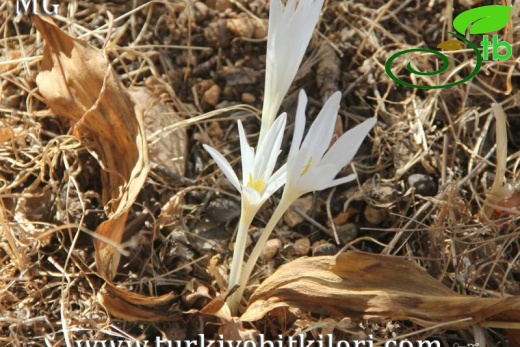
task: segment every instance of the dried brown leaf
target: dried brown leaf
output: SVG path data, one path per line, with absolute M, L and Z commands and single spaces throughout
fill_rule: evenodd
M 174 293 L 170 293 L 159 296 L 147 296 L 136 293 L 130 292 L 126 290 L 119 288 L 112 284 L 107 282 L 106 285 L 107 291 L 110 295 L 114 295 L 119 297 L 131 304 L 136 305 L 147 307 L 154 307 L 159 306 L 168 305 L 177 297 Z
M 491 318 L 495 321 L 520 321 L 520 297 L 486 298 L 460 295 L 447 288 L 428 274 L 416 264 L 399 257 L 350 252 L 335 256 L 307 257 L 298 259 L 281 267 L 256 290 L 250 300 L 248 308 L 241 318 L 244 322 L 258 320 L 277 307 L 295 307 L 305 310 L 337 317 L 349 317 L 353 319 L 370 319 L 370 318 L 411 320 L 423 326 L 429 326 L 441 323 L 459 322 L 450 326 L 454 328 L 469 326 Z
M 201 313 L 207 315 L 211 315 L 219 318 L 220 324 L 218 334 L 221 334 L 224 340 L 254 340 L 259 332 L 255 329 L 245 329 L 241 320 L 237 317 L 233 317 L 228 305 L 226 303 L 227 298 L 234 293 L 237 288 L 225 291 L 211 300 L 206 306 L 199 311 Z
M 222 322 L 219 328 L 218 334 L 222 336 L 223 340 L 238 341 L 254 341 L 259 332 L 255 329 L 248 329 L 244 328 L 241 320 L 237 317 L 233 317 L 231 321 L 227 322 Z
M 101 303 L 111 315 L 130 322 L 139 321 L 156 321 L 175 320 L 179 319 L 180 315 L 178 311 L 168 312 L 167 308 L 165 304 L 171 301 L 174 296 L 169 294 L 157 297 L 144 296 L 121 289 L 114 286 L 107 286 L 103 292 L 98 293 L 97 297 Z M 164 307 L 158 309 L 159 304 Z
M 144 87 L 132 87 L 129 91 L 131 95 L 144 111 L 144 126 L 146 135 L 148 139 L 149 153 L 149 159 L 151 163 L 155 163 L 168 170 L 172 173 L 179 176 L 184 176 L 185 172 L 187 153 L 187 144 L 188 138 L 185 126 L 172 131 L 163 131 L 163 129 L 184 119 L 178 116 L 172 108 L 157 97 L 152 94 L 148 88 Z
M 96 232 L 116 243 L 121 242 L 128 211 L 135 200 L 144 182 L 149 170 L 146 139 L 144 135 L 142 112 L 136 105 L 112 69 L 104 53 L 97 49 L 88 45 L 85 41 L 72 38 L 61 30 L 49 18 L 34 16 L 34 22 L 45 42 L 40 72 L 36 79 L 39 90 L 45 101 L 54 113 L 67 117 L 73 122 L 75 135 L 80 138 L 88 149 L 98 160 L 103 170 L 100 175 L 103 188 L 102 198 L 109 220 L 98 227 Z M 95 240 L 96 250 L 96 263 L 101 276 L 109 280 L 115 275 L 119 261 L 120 255 L 113 247 L 99 240 Z
M 158 225 L 162 226 L 171 222 L 171 219 L 181 211 L 182 204 L 184 203 L 184 198 L 186 194 L 189 190 L 187 189 L 183 189 L 170 198 L 169 201 L 162 206 L 160 215 L 158 219 Z
M 231 321 L 232 319 L 231 313 L 228 306 L 226 304 L 226 300 L 238 289 L 238 285 L 230 290 L 226 290 L 222 292 L 217 296 L 215 297 L 198 312 L 208 315 L 212 315 L 220 318 L 226 321 Z

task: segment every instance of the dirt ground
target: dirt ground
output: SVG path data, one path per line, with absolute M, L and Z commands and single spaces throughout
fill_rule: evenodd
M 240 197 L 201 145 L 209 144 L 221 151 L 236 168 L 240 166 L 237 118 L 243 121 L 251 143 L 257 143 L 263 97 L 268 2 L 262 0 L 154 1 L 94 1 L 58 0 L 59 14 L 52 19 L 66 33 L 104 51 L 118 77 L 136 99 L 161 104 L 155 117 L 145 114 L 145 126 L 150 146 L 150 171 L 128 215 L 123 237 L 128 254 L 122 257 L 112 283 L 129 292 L 150 296 L 171 295 L 167 303 L 145 306 L 150 319 L 115 316 L 106 309 L 106 282 L 96 269 L 93 236 L 80 230 L 93 231 L 106 220 L 100 162 L 87 149 L 88 138 L 77 139 L 70 119 L 51 111 L 35 82 L 42 62 L 43 41 L 30 16 L 16 16 L 14 0 L 0 3 L 0 271 L 0 346 L 62 346 L 84 340 L 196 339 L 198 334 L 215 337 L 223 323 L 216 317 L 197 312 L 224 291 L 240 208 Z M 327 1 L 302 66 L 281 108 L 290 114 L 282 151 L 289 150 L 297 93 L 303 87 L 309 96 L 308 117 L 314 118 L 328 96 L 338 89 L 344 93 L 336 126 L 337 136 L 373 115 L 379 121 L 344 174 L 356 170 L 358 180 L 332 189 L 304 196 L 278 225 L 252 277 L 246 297 L 280 266 L 305 256 L 333 255 L 346 250 L 401 256 L 416 263 L 446 287 L 469 297 L 500 297 L 520 295 L 519 203 L 520 121 L 518 82 L 520 27 L 517 3 L 507 27 L 497 33 L 512 46 L 512 58 L 503 61 L 487 60 L 472 81 L 446 89 L 426 90 L 406 87 L 391 80 L 385 71 L 385 61 L 400 50 L 420 47 L 433 48 L 450 37 L 442 30 L 452 30 L 452 18 L 470 8 L 492 4 L 511 5 L 510 1 L 449 0 L 354 1 Z M 351 320 L 303 311 L 275 315 L 241 326 L 240 331 L 256 331 L 272 338 L 305 332 L 309 337 L 332 332 L 337 339 L 352 340 L 372 337 L 376 343 L 389 339 L 438 340 L 445 347 L 477 341 L 492 346 L 508 346 L 506 330 L 492 324 L 457 329 L 443 326 L 424 328 L 410 320 Z M 446 75 L 452 81 L 466 77 L 475 65 L 475 54 L 468 48 L 450 54 L 452 67 Z M 266 203 L 252 224 L 248 253 L 276 205 L 279 192 Z M 438 76 L 410 77 L 404 59 L 393 66 L 404 80 L 432 86 L 443 82 Z M 507 139 L 496 135 L 492 103 L 499 103 L 507 118 Z M 438 59 L 415 54 L 415 65 L 422 71 L 436 70 Z M 503 172 L 505 187 L 489 195 L 498 173 Z

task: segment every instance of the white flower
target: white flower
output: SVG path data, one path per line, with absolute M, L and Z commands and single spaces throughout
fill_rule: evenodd
M 228 283 L 229 290 L 236 285 L 240 279 L 247 240 L 248 229 L 255 215 L 264 202 L 285 183 L 285 165 L 273 173 L 279 153 L 286 123 L 286 113 L 279 116 L 267 133 L 265 140 L 260 143 L 256 155 L 253 148 L 249 146 L 242 124 L 239 120 L 238 124 L 242 161 L 242 183 L 238 178 L 228 161 L 216 150 L 206 145 L 203 146 L 209 153 L 235 188 L 241 193 L 241 214 L 235 244 Z M 231 306 L 232 311 L 236 311 L 237 302 Z
M 265 88 L 262 115 L 262 123 L 260 135 L 260 143 L 273 123 L 284 98 L 298 70 L 319 17 L 324 0 L 288 0 L 284 8 L 280 0 L 271 0 L 270 5 L 267 46 Z
M 260 208 L 263 203 L 277 190 L 285 184 L 285 165 L 273 173 L 280 150 L 281 144 L 286 123 L 286 115 L 284 112 L 276 121 L 268 132 L 265 140 L 259 146 L 256 155 L 253 148 L 249 146 L 245 132 L 241 122 L 238 120 L 238 126 L 240 141 L 242 168 L 242 182 L 239 181 L 238 177 L 225 157 L 212 147 L 203 144 L 203 146 L 213 158 L 218 166 L 233 185 L 242 195 L 242 200 L 245 200 L 250 207 Z
M 301 90 L 299 96 L 294 133 L 288 157 L 286 172 L 287 178 L 284 190 L 280 201 L 263 231 L 242 271 L 239 281 L 239 288 L 232 296 L 232 304 L 236 306 L 243 293 L 253 269 L 273 229 L 292 203 L 302 195 L 309 192 L 321 190 L 351 181 L 355 178 L 355 173 L 342 178 L 335 178 L 342 168 L 351 161 L 365 138 L 376 122 L 376 118 L 371 118 L 343 134 L 327 151 L 332 138 L 336 118 L 341 98 L 341 92 L 334 93 L 327 101 L 311 126 L 302 144 L 302 139 L 305 126 L 305 111 L 307 100 L 305 92 Z
M 351 181 L 356 178 L 355 173 L 341 178 L 336 178 L 337 174 L 352 160 L 363 141 L 376 122 L 376 118 L 370 118 L 342 135 L 328 150 L 332 137 L 341 98 L 341 92 L 334 93 L 327 101 L 311 126 L 302 144 L 302 140 L 305 124 L 305 111 L 307 100 L 304 90 L 300 91 L 296 115 L 295 128 L 287 163 L 287 180 L 283 195 L 288 195 L 295 199 L 306 193 L 325 189 Z

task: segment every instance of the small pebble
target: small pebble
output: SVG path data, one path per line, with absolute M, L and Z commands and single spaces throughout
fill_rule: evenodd
M 416 193 L 425 196 L 433 196 L 437 194 L 437 185 L 435 181 L 429 176 L 422 174 L 413 174 L 408 177 L 408 182 L 409 186 L 415 188 Z
M 286 212 L 283 217 L 285 222 L 289 227 L 293 227 L 298 224 L 305 220 L 295 211 L 291 208 L 294 207 L 299 208 L 302 212 L 307 213 L 310 211 L 313 205 L 313 198 L 312 194 L 300 198 L 296 200 Z
M 217 222 L 224 223 L 239 216 L 240 214 L 240 205 L 237 203 L 231 200 L 223 198 L 214 198 L 208 205 L 206 212 L 210 217 Z
M 310 240 L 307 238 L 301 238 L 297 240 L 296 240 L 293 245 L 294 253 L 295 255 L 300 256 L 304 256 L 308 254 L 310 249 Z
M 235 18 L 228 19 L 226 24 L 228 29 L 233 33 L 239 37 L 252 38 L 255 32 L 255 26 L 252 19 L 243 12 L 243 15 Z
M 217 105 L 219 101 L 220 97 L 221 88 L 217 85 L 215 84 L 205 91 L 202 98 L 205 102 L 213 106 Z
M 204 36 L 207 41 L 211 45 L 215 47 L 225 47 L 230 44 L 231 38 L 230 32 L 226 26 L 226 19 L 221 19 L 210 23 L 204 30 Z
M 249 93 L 242 93 L 241 98 L 242 102 L 246 103 L 247 104 L 251 104 L 255 102 L 256 100 L 255 96 L 253 94 Z
M 367 205 L 364 210 L 364 216 L 367 222 L 374 225 L 378 225 L 382 223 L 386 220 L 388 219 L 388 211 L 385 209 L 378 208 L 371 205 Z
M 231 3 L 230 0 L 216 0 L 215 3 L 215 10 L 220 11 L 218 12 L 223 12 L 231 7 Z
M 251 68 L 245 67 L 230 67 L 223 70 L 226 80 L 227 86 L 235 87 L 241 85 L 251 85 L 257 83 L 257 80 L 261 73 Z
M 313 256 L 334 255 L 338 252 L 338 250 L 336 246 L 330 243 L 326 242 L 322 242 L 318 241 L 319 242 L 314 243 L 312 247 L 312 254 Z
M 268 20 L 264 19 L 261 19 L 261 24 L 260 22 L 256 20 L 254 21 L 255 29 L 254 35 L 253 38 L 257 39 L 261 39 L 266 37 L 267 36 Z
M 267 241 L 262 253 L 264 260 L 268 261 L 272 260 L 282 246 L 282 243 L 280 239 L 271 239 Z
M 224 131 L 221 127 L 219 122 L 218 122 L 215 121 L 210 123 L 210 127 L 209 128 L 208 133 L 211 137 L 222 138 L 224 137 Z
M 336 226 L 336 230 L 339 240 L 343 243 L 347 243 L 351 241 L 357 237 L 358 231 L 357 226 L 353 223 L 347 223 L 343 225 Z
M 195 12 L 195 18 L 197 22 L 199 22 L 205 19 L 207 16 L 209 12 L 209 9 L 207 5 L 202 2 L 197 2 L 194 4 Z

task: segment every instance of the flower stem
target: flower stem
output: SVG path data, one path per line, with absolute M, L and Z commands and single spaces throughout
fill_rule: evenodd
M 232 296 L 235 297 L 237 302 L 241 299 L 246 286 L 253 269 L 270 235 L 285 212 L 295 200 L 291 198 L 287 199 L 284 194 L 279 204 L 265 227 L 241 273 L 238 283 L 240 286 Z
M 228 289 L 233 288 L 239 281 L 243 265 L 243 261 L 247 240 L 248 231 L 255 214 L 249 206 L 242 205 L 241 214 L 234 248 L 228 284 Z M 233 296 L 228 299 L 228 303 L 232 312 L 236 312 L 240 297 L 233 299 Z

